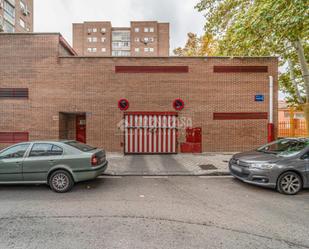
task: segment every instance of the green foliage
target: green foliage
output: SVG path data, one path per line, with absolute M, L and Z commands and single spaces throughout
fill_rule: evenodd
M 213 36 L 218 45 L 217 55 L 230 56 L 278 56 L 280 60 L 280 65 L 287 69 L 287 60 L 291 61 L 293 66 L 292 70 L 297 84 L 301 94 L 309 91 L 308 87 L 304 83 L 304 74 L 301 70 L 295 46 L 293 45 L 295 41 L 301 41 L 304 50 L 305 58 L 308 64 L 309 58 L 309 0 L 201 0 L 196 6 L 197 10 L 204 13 L 206 19 L 205 28 L 205 34 Z M 299 104 L 296 92 L 295 84 L 292 83 L 290 72 L 285 72 L 280 75 L 279 83 L 280 89 L 286 93 L 291 104 Z
M 182 56 L 212 56 L 216 54 L 218 49 L 218 45 L 217 41 L 214 40 L 212 35 L 208 34 L 206 34 L 200 37 L 193 33 L 188 33 L 188 39 L 186 44 L 184 48 L 178 47 L 180 48 L 177 48 L 173 51 L 175 55 Z

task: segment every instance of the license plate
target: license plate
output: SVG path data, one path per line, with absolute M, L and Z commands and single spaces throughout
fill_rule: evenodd
M 233 165 L 232 164 L 231 168 L 236 171 L 241 173 L 242 171 L 242 169 L 240 167 Z

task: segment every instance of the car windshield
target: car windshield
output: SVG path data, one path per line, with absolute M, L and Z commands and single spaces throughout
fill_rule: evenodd
M 283 139 L 265 145 L 257 149 L 257 151 L 266 153 L 275 154 L 281 156 L 292 156 L 297 154 L 301 151 L 306 147 L 309 146 L 309 139 Z
M 85 144 L 75 141 L 70 141 L 68 142 L 64 142 L 67 144 L 81 151 L 86 152 L 93 150 L 97 149 L 96 148 L 89 145 Z

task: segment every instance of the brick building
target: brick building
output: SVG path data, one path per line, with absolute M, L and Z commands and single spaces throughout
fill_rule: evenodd
M 55 139 L 76 139 L 112 151 L 163 153 L 179 152 L 181 145 L 183 150 L 192 151 L 201 146 L 201 151 L 239 151 L 259 146 L 267 141 L 267 132 L 268 116 L 273 113 L 275 132 L 277 128 L 277 96 L 278 88 L 277 77 L 278 71 L 277 58 L 269 57 L 246 57 L 242 58 L 212 57 L 94 57 L 78 56 L 59 34 L 14 34 L 2 33 L 0 39 L 0 148 L 12 143 L 26 140 Z M 270 92 L 269 75 L 274 78 L 273 101 L 273 108 L 270 109 Z M 185 129 L 181 122 L 191 122 L 193 129 Z
M 169 23 L 159 23 L 156 21 L 132 21 L 130 27 L 112 27 L 111 22 L 95 22 L 73 23 L 73 47 L 78 54 L 82 56 L 139 56 L 143 57 L 147 56 L 151 57 L 162 56 L 169 56 Z
M 33 32 L 33 0 L 0 0 L 0 32 Z

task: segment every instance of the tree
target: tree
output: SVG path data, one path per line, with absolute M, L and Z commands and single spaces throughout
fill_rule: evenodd
M 284 65 L 288 68 L 288 72 L 280 75 L 280 86 L 285 92 L 289 93 L 290 101 L 297 104 L 301 104 L 305 113 L 307 124 L 307 129 L 309 133 L 309 71 L 308 67 L 309 55 L 309 0 L 201 0 L 196 7 L 200 12 L 204 12 L 206 20 L 205 27 L 205 34 L 213 36 L 218 42 L 218 54 L 229 56 L 261 56 L 274 55 L 280 57 L 280 64 Z
M 216 54 L 217 53 L 218 45 L 217 41 L 214 40 L 212 35 L 206 34 L 200 37 L 196 36 L 198 35 L 193 33 L 189 33 L 187 34 L 188 38 L 187 42 L 184 48 L 179 47 L 177 48 L 173 51 L 175 55 L 182 56 L 212 56 Z

